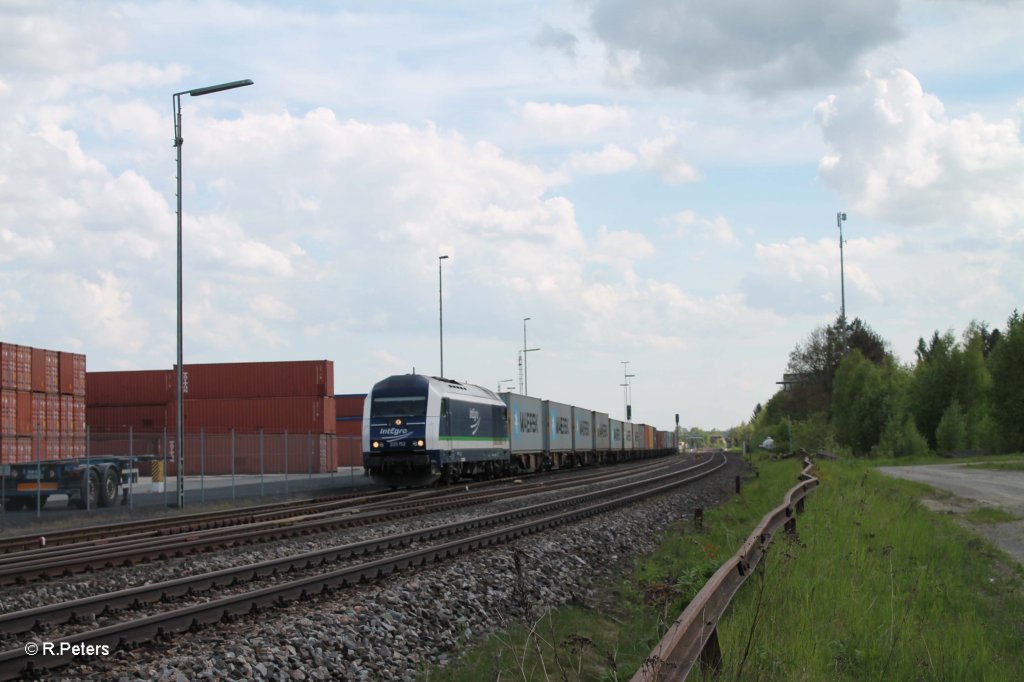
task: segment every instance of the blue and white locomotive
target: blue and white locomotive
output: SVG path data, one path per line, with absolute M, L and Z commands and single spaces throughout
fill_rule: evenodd
M 416 374 L 390 376 L 376 384 L 365 400 L 362 441 L 365 469 L 374 479 L 392 486 L 419 486 L 441 480 L 452 482 L 464 477 L 485 478 L 508 472 L 510 462 L 507 405 L 493 392 L 480 386 Z

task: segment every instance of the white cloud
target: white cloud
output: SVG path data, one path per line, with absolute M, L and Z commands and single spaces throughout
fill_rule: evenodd
M 565 169 L 570 172 L 590 175 L 619 173 L 636 167 L 638 159 L 636 154 L 613 144 L 607 144 L 599 151 L 590 153 L 576 152 L 571 155 L 565 165 Z
M 648 0 L 639 3 L 626 0 L 599 0 L 593 4 L 591 25 L 608 49 L 609 77 L 616 83 L 701 89 L 712 91 L 735 88 L 761 95 L 779 91 L 819 86 L 849 76 L 858 60 L 871 50 L 894 40 L 900 33 L 897 24 L 900 3 L 889 0 L 866 0 L 859 2 L 824 0 L 809 3 L 798 0 L 780 0 L 770 3 L 752 3 L 741 0 L 721 0 L 711 3 L 698 0 Z
M 880 76 L 867 73 L 863 83 L 851 92 L 832 96 L 816 105 L 815 116 L 832 151 L 821 160 L 818 171 L 823 180 L 847 200 L 850 211 L 901 225 L 962 225 L 979 232 L 998 233 L 1012 237 L 1024 235 L 1024 145 L 1019 118 L 990 121 L 977 114 L 949 117 L 940 99 L 926 92 L 915 77 L 903 69 Z
M 725 246 L 737 246 L 741 243 L 736 237 L 728 220 L 721 215 L 714 218 L 706 218 L 699 216 L 692 210 L 686 210 L 670 216 L 669 221 L 676 229 L 676 234 L 680 237 L 685 238 L 691 236 L 697 236 L 706 241 L 712 241 Z
M 671 134 L 645 140 L 641 143 L 638 151 L 645 165 L 668 184 L 675 185 L 696 181 L 701 177 L 695 168 L 684 160 L 681 145 L 675 135 Z
M 569 105 L 559 103 L 527 102 L 520 107 L 522 120 L 541 135 L 560 138 L 569 137 L 574 139 L 591 137 L 609 128 L 625 126 L 632 116 L 627 108 L 595 104 Z

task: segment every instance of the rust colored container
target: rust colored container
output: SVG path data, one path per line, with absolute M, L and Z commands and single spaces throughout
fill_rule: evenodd
M 17 453 L 17 439 L 15 437 L 0 433 L 0 464 L 11 464 L 16 463 Z
M 72 394 L 74 387 L 74 359 L 72 353 L 62 351 L 58 353 L 58 374 L 59 388 L 58 392 L 64 394 Z
M 213 475 L 231 475 L 288 474 L 299 477 L 312 473 L 323 473 L 335 470 L 334 461 L 333 437 L 327 434 L 313 435 L 290 435 L 287 444 L 287 454 L 283 437 L 264 435 L 261 452 L 258 434 L 238 434 L 233 440 L 228 434 L 208 434 L 203 437 L 201 445 L 199 436 L 191 436 L 186 440 L 185 459 L 185 472 L 186 476 Z M 176 475 L 176 461 L 170 456 L 167 461 L 169 475 Z
M 72 354 L 73 374 L 72 395 L 85 397 L 86 387 L 85 379 L 86 373 L 86 356 L 82 354 Z
M 174 409 L 174 404 L 165 404 L 156 405 L 94 406 L 84 406 L 84 419 L 92 433 L 128 432 L 130 426 L 133 431 L 146 432 L 162 432 L 168 425 L 168 412 Z
M 229 433 L 232 429 L 241 433 L 256 433 L 262 430 L 266 433 L 319 434 L 334 433 L 334 397 L 308 397 L 247 398 L 229 399 L 185 400 L 185 433 L 194 434 L 202 430 L 207 433 Z M 169 428 L 177 428 L 176 404 L 169 404 L 168 409 Z
M 4 343 L 0 343 L 0 390 L 4 389 L 13 390 L 17 390 L 17 346 L 14 344 Z M 11 446 L 13 452 L 13 445 Z
M 335 428 L 335 435 L 347 437 L 356 437 L 361 438 L 362 434 L 362 418 L 353 418 L 340 418 L 336 419 Z
M 28 346 L 16 346 L 16 383 L 18 391 L 32 391 L 32 348 Z
M 47 432 L 55 434 L 59 434 L 61 430 L 61 396 L 58 394 L 46 394 L 46 416 Z
M 17 435 L 17 392 L 12 389 L 0 389 L 0 434 L 12 437 Z
M 335 395 L 336 416 L 339 418 L 347 418 L 356 417 L 361 419 L 363 415 L 363 408 L 366 396 L 365 392 L 364 394 L 351 394 Z
M 75 424 L 74 419 L 75 415 L 74 404 L 74 396 L 62 394 L 60 397 L 60 432 L 63 437 L 65 435 L 70 436 L 74 434 L 74 428 Z
M 76 437 L 84 437 L 86 433 L 85 406 L 85 400 L 84 396 L 76 396 L 73 396 L 73 411 L 72 434 Z
M 183 391 L 185 399 L 255 398 L 325 396 L 333 397 L 334 382 L 333 375 L 333 362 L 329 360 L 309 361 L 198 364 L 186 365 L 183 378 Z M 172 370 L 172 381 L 176 390 L 176 377 Z
M 339 436 L 335 437 L 334 441 L 335 447 L 335 461 L 336 467 L 361 467 L 363 463 L 362 452 L 361 437 L 347 436 Z
M 31 372 L 30 387 L 32 391 L 41 392 L 46 392 L 46 349 L 31 348 Z
M 16 391 L 16 405 L 17 415 L 16 428 L 17 434 L 27 436 L 32 435 L 33 407 L 33 394 L 29 391 Z
M 172 370 L 142 370 L 138 371 L 121 371 L 87 372 L 85 376 L 86 388 L 85 394 L 86 404 L 90 407 L 111 406 L 148 405 L 165 404 L 174 401 L 176 376 Z
M 32 418 L 31 433 L 34 434 L 46 432 L 48 428 L 46 417 L 46 393 L 32 392 Z

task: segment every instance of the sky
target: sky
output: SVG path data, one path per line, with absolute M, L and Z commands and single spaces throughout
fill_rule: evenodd
M 775 393 L 793 347 L 839 314 L 842 304 L 881 335 L 902 362 L 912 362 L 918 338 L 980 321 L 999 328 L 1024 302 L 1024 3 L 1012 0 L 717 0 L 630 0 L 371 2 L 98 1 L 0 0 L 0 341 L 85 353 L 89 370 L 172 368 L 176 360 L 176 181 L 172 95 L 181 91 L 184 353 L 185 363 L 333 359 L 336 393 L 364 393 L 385 376 L 410 372 L 440 374 L 442 320 L 444 376 L 493 388 L 521 390 L 520 350 L 528 347 L 526 379 L 530 395 L 624 416 L 628 373 L 634 420 L 660 427 L 735 427 Z M 255 85 L 197 97 L 187 90 L 249 78 Z M 837 217 L 845 211 L 842 275 Z

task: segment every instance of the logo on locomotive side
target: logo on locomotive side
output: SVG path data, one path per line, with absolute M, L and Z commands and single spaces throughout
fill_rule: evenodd
M 479 411 L 474 407 L 469 410 L 469 415 L 471 422 L 471 431 L 474 436 L 476 435 L 480 426 L 481 422 L 481 417 Z

